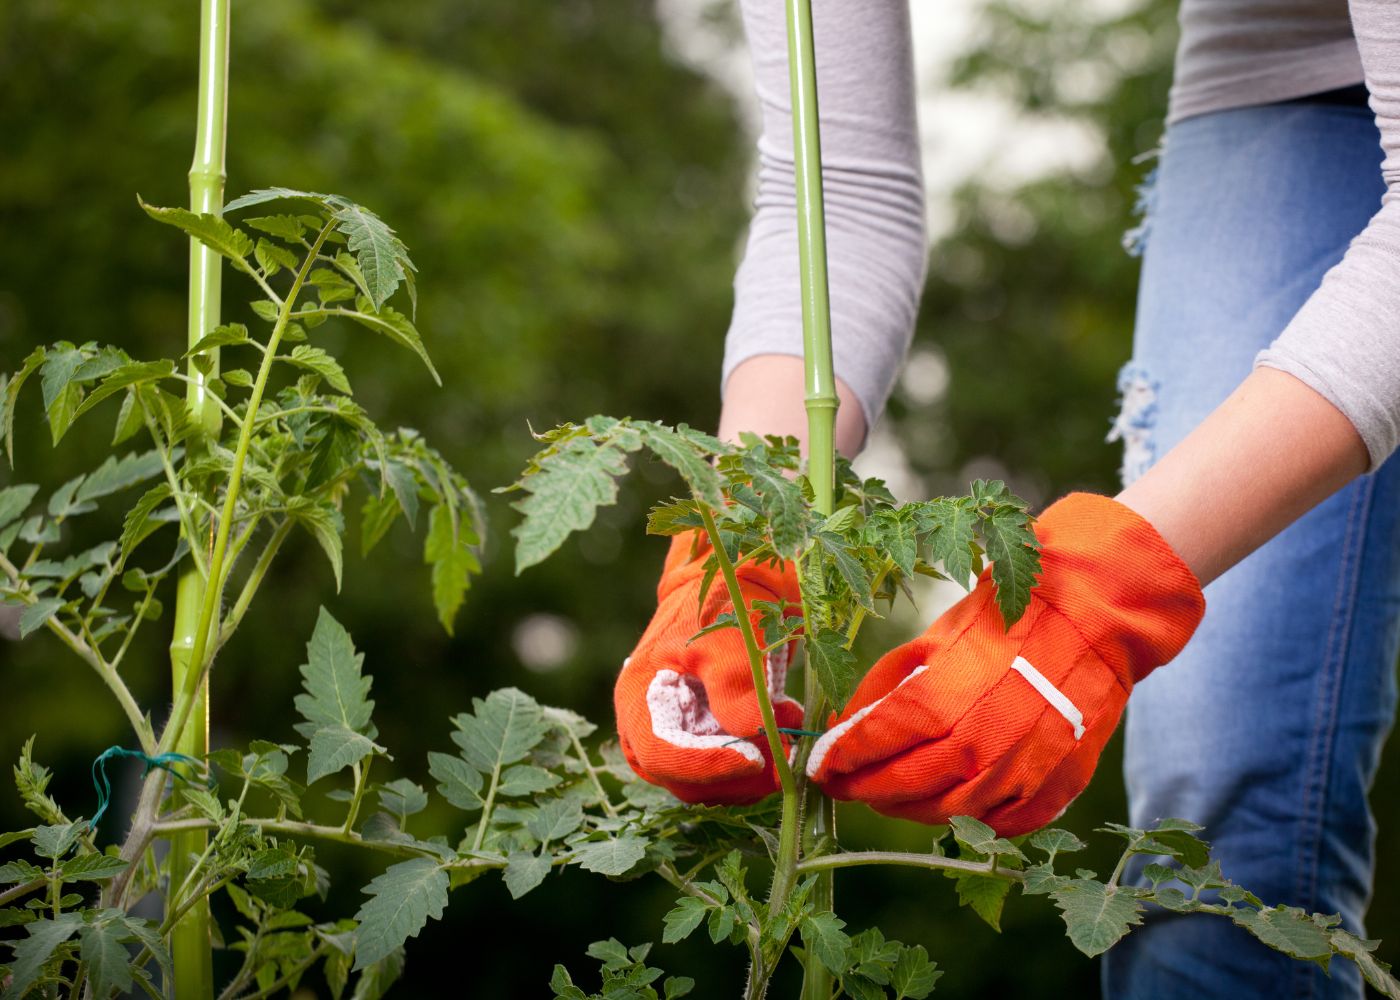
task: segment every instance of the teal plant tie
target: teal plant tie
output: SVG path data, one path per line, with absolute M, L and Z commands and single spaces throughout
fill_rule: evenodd
M 153 768 L 165 769 L 176 778 L 194 784 L 193 780 L 174 769 L 173 764 L 183 763 L 198 768 L 204 766 L 201 761 L 188 755 L 172 752 L 151 756 L 139 750 L 132 750 L 113 745 L 97 757 L 92 765 L 92 774 L 98 801 L 98 808 L 89 823 L 89 828 L 95 830 L 111 801 L 111 786 L 105 770 L 106 761 L 113 758 L 135 758 L 144 761 L 142 778 Z M 208 787 L 213 787 L 214 781 L 211 776 L 206 782 Z

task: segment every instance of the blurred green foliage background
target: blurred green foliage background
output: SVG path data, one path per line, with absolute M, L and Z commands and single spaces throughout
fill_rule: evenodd
M 490 689 L 509 684 L 608 724 L 612 675 L 649 616 L 664 543 L 643 535 L 643 511 L 674 487 L 657 469 L 643 468 L 618 505 L 544 566 L 513 577 L 507 535 L 515 516 L 489 489 L 510 481 L 533 447 L 527 429 L 601 412 L 712 426 L 751 153 L 732 100 L 717 84 L 670 57 L 650 0 L 420 0 L 397 4 L 284 0 L 234 4 L 228 193 L 276 184 L 341 192 L 379 211 L 411 246 L 422 280 L 419 323 L 447 386 L 435 392 L 410 356 L 369 338 L 344 354 L 358 398 L 383 425 L 419 427 L 488 497 L 487 567 L 449 639 L 433 620 L 419 540 L 400 525 L 367 564 L 348 554 L 345 591 L 336 596 L 328 568 L 306 539 L 286 556 L 215 673 L 214 743 L 288 738 L 303 646 L 322 601 L 351 629 L 375 678 L 376 719 L 400 773 L 426 783 L 425 752 L 447 747 L 447 717 Z M 1081 125 L 1102 147 L 1090 168 L 1049 172 L 1019 186 L 970 181 L 956 195 L 956 227 L 934 247 L 915 350 L 923 371 L 947 367 L 946 391 L 906 378 L 891 404 L 886 428 L 929 493 L 963 491 L 972 475 L 999 474 L 1038 503 L 1073 488 L 1113 491 L 1118 453 L 1105 442 L 1118 366 L 1128 358 L 1137 266 L 1120 248 L 1143 167 L 1133 164 L 1159 137 L 1175 37 L 1173 2 L 1141 0 L 1111 15 L 1083 0 L 1028 5 L 994 0 L 946 86 L 997 95 L 1036 117 Z M 155 204 L 184 204 L 193 126 L 197 7 L 175 0 L 125 4 L 32 0 L 0 5 L 0 370 L 14 368 L 35 343 L 99 339 L 146 358 L 177 353 L 184 334 L 186 244 L 139 213 L 136 192 Z M 407 977 L 394 995 L 456 994 L 488 997 L 541 996 L 555 960 L 586 970 L 585 944 L 612 934 L 629 944 L 656 939 L 673 894 L 660 882 L 610 885 L 573 870 L 515 904 L 494 877 L 455 892 L 447 918 L 410 943 Z M 955 903 L 952 888 L 931 877 L 867 870 L 837 882 L 844 917 L 928 948 L 945 972 L 939 997 L 1095 997 L 1097 966 L 1067 945 L 1054 909 L 1042 900 L 1011 901 L 1000 938 Z M 128 736 L 99 683 L 46 636 L 21 644 L 1 641 L 0 757 L 11 761 L 31 732 L 71 814 L 91 813 L 90 760 Z M 107 434 L 93 421 L 50 450 L 34 392 L 21 408 L 16 470 L 0 469 L 0 481 L 56 484 L 96 463 Z M 1381 798 L 1378 889 L 1370 930 L 1400 952 L 1400 807 Z M 733 996 L 744 970 L 739 950 L 702 947 L 700 937 L 652 956 L 670 971 L 698 977 L 697 997 Z M 1115 748 L 1062 824 L 1082 834 L 1125 811 Z M 169 687 L 163 651 L 152 629 L 127 670 L 133 691 L 160 716 Z M 919 849 L 923 832 L 850 808 L 843 817 L 850 842 Z M 922 626 L 907 613 L 870 632 L 869 654 Z M 245 286 L 225 279 L 225 318 L 246 321 Z M 347 876 L 325 912 L 351 912 L 359 902 Z M 16 795 L 0 791 L 0 823 L 22 824 Z M 336 872 L 366 861 L 322 848 L 319 857 Z M 1400 753 L 1390 748 L 1379 786 L 1400 778 Z M 444 828 L 450 817 L 426 816 L 421 829 Z

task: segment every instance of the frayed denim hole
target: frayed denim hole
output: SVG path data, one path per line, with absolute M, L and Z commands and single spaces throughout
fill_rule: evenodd
M 1141 257 L 1145 251 L 1151 234 L 1152 221 L 1157 205 L 1157 183 L 1159 167 L 1154 165 L 1144 176 L 1136 188 L 1136 199 L 1132 213 L 1138 220 L 1136 225 L 1124 232 L 1122 239 L 1122 247 L 1131 257 Z M 1160 157 L 1160 148 L 1149 152 L 1135 159 L 1135 163 Z
M 1120 397 L 1120 412 L 1113 422 L 1105 441 L 1110 443 L 1122 440 L 1124 447 L 1120 475 L 1123 486 L 1129 486 L 1152 465 L 1156 458 L 1156 446 L 1153 437 L 1158 411 L 1157 397 L 1160 386 L 1143 366 L 1131 361 L 1120 370 L 1117 386 Z

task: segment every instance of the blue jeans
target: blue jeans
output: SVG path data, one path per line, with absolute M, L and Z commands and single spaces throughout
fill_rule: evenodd
M 1182 655 L 1137 686 L 1126 713 L 1125 768 L 1131 820 L 1138 827 L 1173 815 L 1202 823 L 1227 876 L 1270 902 L 1341 915 L 1345 926 L 1359 934 L 1371 891 L 1375 825 L 1366 800 L 1395 711 L 1397 647 L 1400 643 L 1400 461 L 1356 480 L 1208 587 L 1206 619 Z M 1124 475 L 1131 479 L 1183 438 L 1249 374 L 1255 354 L 1275 338 L 1379 207 L 1383 190 L 1378 130 L 1365 108 L 1289 103 L 1226 111 L 1188 119 L 1169 127 L 1141 233 L 1144 252 L 1133 360 L 1123 373 L 1124 409 L 1116 427 L 1126 441 Z M 1108 1000 L 1362 998 L 1362 981 L 1350 960 L 1334 960 L 1330 979 L 1318 966 L 1279 955 L 1220 917 L 1154 912 L 1103 961 L 1103 986 Z

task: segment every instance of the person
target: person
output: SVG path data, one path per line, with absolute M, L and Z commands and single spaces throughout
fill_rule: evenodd
M 1400 439 L 1400 4 L 1383 0 L 1182 0 L 1180 44 L 1162 154 L 1149 200 L 1133 357 L 1123 372 L 1124 489 L 1114 498 L 1076 494 L 1056 502 L 1037 521 L 1045 566 L 1025 617 L 1007 633 L 992 608 L 986 580 L 920 637 L 882 657 L 810 756 L 809 771 L 829 794 L 932 823 L 967 812 L 1012 835 L 1051 821 L 1084 786 L 1126 703 L 1125 775 L 1134 826 L 1177 815 L 1204 824 L 1226 874 L 1267 900 L 1340 915 L 1345 926 L 1361 934 L 1374 871 L 1374 825 L 1366 799 L 1395 710 L 1400 627 L 1400 465 L 1388 459 Z M 841 451 L 852 456 L 879 415 L 910 338 L 926 261 L 908 10 L 893 0 L 816 0 L 814 16 Z M 618 678 L 615 699 L 622 745 L 637 772 L 691 801 L 748 801 L 776 790 L 763 742 L 734 741 L 757 730 L 758 711 L 737 634 L 723 631 L 684 645 L 721 598 L 697 610 L 698 553 L 675 543 L 662 574 L 657 613 Z M 793 167 L 783 4 L 773 0 L 741 3 L 762 111 L 757 199 L 726 344 L 720 431 L 804 435 Z M 1103 962 L 1104 993 L 1111 998 L 1362 997 L 1361 979 L 1352 963 L 1333 962 L 1332 974 L 1269 950 L 1230 924 L 1156 911 Z M 753 567 L 741 583 L 751 596 L 796 598 L 790 569 Z M 775 656 L 768 669 L 781 723 L 794 725 L 801 709 L 783 697 L 784 665 Z

